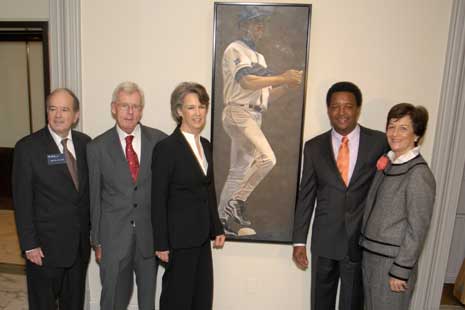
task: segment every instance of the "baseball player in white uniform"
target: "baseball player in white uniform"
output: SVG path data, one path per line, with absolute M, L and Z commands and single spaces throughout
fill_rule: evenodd
M 224 90 L 224 108 L 222 117 L 224 129 L 231 139 L 230 169 L 221 194 L 219 209 L 219 214 L 227 234 L 236 236 L 256 234 L 246 213 L 248 197 L 276 164 L 276 158 L 272 149 L 261 129 L 262 113 L 268 109 L 269 102 L 273 102 L 291 89 L 300 86 L 302 79 L 302 71 L 294 70 L 288 70 L 281 74 L 276 75 L 268 69 L 264 56 L 256 50 L 255 44 L 263 35 L 266 19 L 273 13 L 267 7 L 253 6 L 247 6 L 240 12 L 239 21 L 239 26 L 243 34 L 242 38 L 231 43 L 224 51 L 222 63 Z M 235 230 L 231 226 L 232 221 L 236 222 L 240 228 Z M 248 232 L 240 234 L 240 230 Z M 248 230 L 242 230 L 243 226 Z

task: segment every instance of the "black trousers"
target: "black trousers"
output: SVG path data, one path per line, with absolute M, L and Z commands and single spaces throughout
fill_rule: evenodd
M 28 301 L 30 310 L 52 310 L 56 309 L 65 310 L 81 310 L 84 308 L 85 286 L 85 281 L 88 263 L 78 254 L 75 261 L 72 266 L 68 267 L 39 266 L 28 261 L 26 263 L 26 272 L 28 292 Z
M 163 277 L 161 297 L 160 298 L 160 310 L 211 310 L 213 297 L 213 267 L 210 241 L 208 239 L 202 246 L 188 249 L 175 249 L 170 251 L 168 263 Z
M 347 257 L 342 260 L 335 260 L 315 255 L 312 255 L 311 270 L 312 277 L 311 282 L 311 310 L 330 310 L 335 309 L 336 298 L 338 283 L 340 277 L 341 283 L 339 301 L 339 310 L 363 310 L 363 285 L 362 278 L 361 261 L 353 262 Z

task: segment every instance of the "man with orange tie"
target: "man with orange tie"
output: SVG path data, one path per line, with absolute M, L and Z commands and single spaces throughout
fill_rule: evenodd
M 156 143 L 167 136 L 160 131 L 140 124 L 144 107 L 144 93 L 138 85 L 132 82 L 123 82 L 117 86 L 113 93 L 111 111 L 116 121 L 116 125 L 92 141 L 89 145 L 87 151 L 89 167 L 91 220 L 91 240 L 94 247 L 96 260 L 100 265 L 100 274 L 102 285 L 100 305 L 103 310 L 112 310 L 127 309 L 133 289 L 133 273 L 136 277 L 139 309 L 150 310 L 154 309 L 157 266 L 155 258 L 151 218 L 151 165 L 152 151 Z
M 295 216 L 293 238 L 294 245 L 293 258 L 299 268 L 306 269 L 308 265 L 306 246 L 308 231 L 314 209 L 315 213 L 312 233 L 311 248 L 311 310 L 336 309 L 336 297 L 339 278 L 341 282 L 339 302 L 339 309 L 348 310 L 363 310 L 363 289 L 361 269 L 362 251 L 358 244 L 362 219 L 364 211 L 364 201 L 375 173 L 377 160 L 387 149 L 387 142 L 384 133 L 363 127 L 358 124 L 362 101 L 362 94 L 358 87 L 350 82 L 338 82 L 329 89 L 326 97 L 327 111 L 332 129 L 306 142 L 304 149 L 304 164 Z

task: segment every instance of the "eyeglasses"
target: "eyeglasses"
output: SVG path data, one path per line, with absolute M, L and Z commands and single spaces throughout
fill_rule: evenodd
M 140 111 L 143 109 L 143 105 L 139 104 L 129 105 L 131 104 L 123 103 L 119 103 L 117 104 L 120 108 L 120 109 L 126 112 L 130 110 L 137 111 L 139 112 Z

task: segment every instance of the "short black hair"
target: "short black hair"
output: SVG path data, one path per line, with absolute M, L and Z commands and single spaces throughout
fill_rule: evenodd
M 407 115 L 411 118 L 414 134 L 419 137 L 419 141 L 423 137 L 426 131 L 428 120 L 429 119 L 428 112 L 426 108 L 422 106 L 415 106 L 409 103 L 400 103 L 393 106 L 388 113 L 386 125 L 386 130 L 391 119 L 399 119 Z M 415 142 L 415 146 L 418 145 L 418 141 Z
M 361 107 L 362 103 L 362 94 L 358 86 L 351 82 L 346 81 L 342 81 L 334 84 L 330 87 L 327 93 L 326 100 L 327 107 L 329 107 L 332 95 L 337 92 L 348 92 L 353 94 L 356 100 L 357 107 Z

